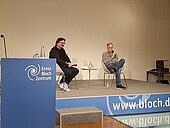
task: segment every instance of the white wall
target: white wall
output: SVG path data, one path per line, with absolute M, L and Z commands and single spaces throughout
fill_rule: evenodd
M 101 55 L 106 49 L 106 42 L 114 42 L 116 50 L 120 58 L 126 58 L 126 73 L 127 77 L 142 80 L 146 80 L 146 70 L 155 67 L 155 59 L 161 58 L 166 59 L 170 59 L 170 49 L 169 51 L 170 43 L 170 1 L 168 0 L 52 0 L 46 1 L 36 0 L 1 0 L 0 9 L 0 34 L 4 34 L 6 37 L 8 52 L 8 57 L 32 57 L 34 53 L 40 52 L 41 43 L 45 43 L 46 55 L 47 57 L 50 48 L 54 46 L 56 38 L 63 36 L 67 39 L 65 49 L 74 63 L 78 63 L 79 69 L 83 64 L 84 59 L 88 61 L 92 60 L 95 65 L 100 70 L 92 72 L 92 78 L 94 79 L 103 78 L 103 72 L 100 61 L 101 59 Z M 87 71 L 80 71 L 78 78 L 81 79 L 88 79 Z M 0 58 L 4 57 L 3 45 L 3 41 L 0 39 Z M 168 62 L 167 66 L 169 66 Z
M 132 29 L 132 37 L 130 59 L 131 57 L 130 64 L 130 68 L 132 72 L 132 78 L 139 79 L 145 79 L 146 70 L 150 69 L 155 66 L 155 60 L 158 59 L 170 59 L 170 49 L 169 51 L 170 43 L 170 37 L 168 36 L 170 33 L 170 28 L 168 24 L 170 23 L 170 11 L 169 7 L 170 5 L 170 1 L 166 0 L 134 0 L 133 4 L 132 5 L 133 10 Z

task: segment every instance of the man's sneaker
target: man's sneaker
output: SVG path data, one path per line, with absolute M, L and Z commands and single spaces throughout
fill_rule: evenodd
M 59 84 L 59 87 L 62 89 L 64 89 L 64 83 L 60 83 L 62 84 Z
M 71 90 L 69 89 L 67 84 L 65 82 L 64 85 L 63 90 L 68 92 L 69 91 Z
M 125 87 L 120 84 L 121 85 L 117 85 L 116 88 L 119 89 L 124 89 L 125 91 L 126 87 Z

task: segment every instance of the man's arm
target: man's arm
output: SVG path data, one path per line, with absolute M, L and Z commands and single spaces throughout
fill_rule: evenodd
M 118 54 L 116 53 L 112 55 L 106 52 L 102 54 L 102 59 L 105 64 L 112 63 L 116 63 L 118 60 Z
M 116 55 L 115 60 L 118 61 L 119 59 L 117 52 Z
M 68 67 L 72 67 L 72 64 L 70 59 L 66 53 L 67 52 L 63 49 L 64 50 L 66 65 L 67 63 Z
M 67 63 L 71 63 L 71 61 L 67 54 L 65 53 L 67 52 L 63 49 L 64 50 L 65 58 Z
M 102 61 L 106 64 L 110 62 L 110 60 L 111 62 L 113 58 L 111 57 L 113 56 L 111 56 L 106 52 L 102 54 Z

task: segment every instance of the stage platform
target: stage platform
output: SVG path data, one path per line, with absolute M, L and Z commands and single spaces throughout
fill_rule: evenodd
M 57 87 L 56 107 L 57 109 L 66 108 L 85 107 L 89 106 L 93 106 L 98 107 L 98 108 L 103 110 L 104 115 L 116 115 L 137 114 L 144 113 L 163 112 L 170 111 L 170 85 L 168 84 L 164 84 L 154 83 L 136 80 L 129 79 L 127 82 L 128 86 L 127 90 L 121 90 L 116 88 L 114 82 L 113 86 L 110 85 L 108 89 L 104 86 L 104 81 L 102 80 L 92 80 L 90 81 L 90 85 L 88 88 L 88 80 L 77 80 L 77 82 L 79 89 L 77 90 L 74 80 L 69 86 L 71 90 L 70 92 L 64 92 L 59 88 Z M 122 79 L 122 83 L 124 84 L 124 82 Z

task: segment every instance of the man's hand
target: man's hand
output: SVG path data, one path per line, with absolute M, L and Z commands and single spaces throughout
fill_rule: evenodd
M 68 65 L 68 67 L 72 67 L 72 63 L 67 63 Z
M 116 53 L 114 51 L 113 56 L 114 59 L 116 57 Z

